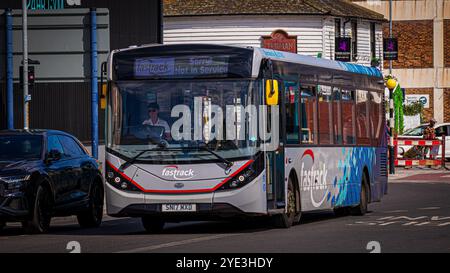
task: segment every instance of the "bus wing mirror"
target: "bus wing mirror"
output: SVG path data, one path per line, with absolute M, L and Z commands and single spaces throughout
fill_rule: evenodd
M 277 105 L 278 105 L 279 91 L 279 85 L 277 80 L 266 80 L 266 103 L 268 106 Z

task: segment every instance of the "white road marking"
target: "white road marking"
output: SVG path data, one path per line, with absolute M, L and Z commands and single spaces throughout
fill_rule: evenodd
M 414 225 L 416 226 L 423 226 L 428 224 L 431 222 L 424 222 L 422 223 Z
M 440 227 L 446 226 L 450 225 L 450 222 L 446 222 L 448 223 L 444 223 L 437 225 Z
M 218 235 L 202 237 L 190 239 L 179 241 L 172 242 L 156 245 L 138 248 L 117 252 L 118 253 L 137 253 L 148 252 L 154 250 L 171 247 L 179 246 L 184 245 L 201 242 L 213 240 L 218 239 L 235 236 L 241 235 L 243 234 L 220 234 L 222 235 Z
M 423 208 L 419 208 L 419 210 L 438 210 L 441 208 L 439 207 L 427 207 Z
M 403 226 L 408 226 L 413 225 L 418 223 L 420 222 L 413 222 L 415 221 L 403 224 Z
M 450 218 L 450 217 L 442 217 L 438 216 L 434 216 L 430 219 L 433 221 L 440 221 L 449 220 Z
M 385 226 L 397 223 L 399 222 L 395 221 L 393 222 L 388 222 L 378 225 L 381 226 Z

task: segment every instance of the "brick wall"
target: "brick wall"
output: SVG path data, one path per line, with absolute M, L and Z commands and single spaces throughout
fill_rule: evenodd
M 444 20 L 444 62 L 445 67 L 450 67 L 450 19 L 448 19 Z
M 433 20 L 421 20 L 419 21 L 393 21 L 393 37 L 398 38 L 399 48 L 399 56 L 398 61 L 393 61 L 393 68 L 433 68 Z M 389 24 L 385 22 L 383 29 L 384 37 L 389 37 Z M 385 62 L 385 68 L 387 68 L 389 62 Z
M 423 94 L 429 95 L 430 99 L 429 103 L 430 107 L 426 109 L 423 110 L 423 117 L 425 121 L 429 120 L 432 117 L 434 117 L 434 107 L 433 109 L 434 101 L 434 92 L 433 88 L 406 88 L 406 94 L 414 95 Z
M 448 89 L 444 89 L 444 122 L 450 122 L 450 88 L 446 88 Z

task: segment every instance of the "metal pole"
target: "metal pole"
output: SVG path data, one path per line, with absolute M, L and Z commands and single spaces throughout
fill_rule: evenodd
M 390 126 L 391 134 L 389 146 L 390 161 L 390 174 L 395 174 L 395 158 L 394 135 L 394 102 L 393 93 L 395 89 L 391 90 L 390 91 L 389 97 L 390 111 L 389 110 L 390 117 L 390 122 L 389 120 Z M 391 39 L 393 35 L 392 31 L 393 29 L 392 14 L 392 0 L 389 0 L 389 36 Z M 389 60 L 389 75 L 392 75 L 392 60 Z
M 28 89 L 28 48 L 27 13 L 27 0 L 22 0 L 22 18 L 23 50 L 23 102 L 24 124 L 24 129 L 27 130 L 29 129 L 29 103 L 30 99 Z
M 92 156 L 97 159 L 98 159 L 98 104 L 98 73 L 97 54 L 98 56 L 97 47 L 97 16 L 96 9 L 92 8 L 90 11 L 91 25 L 91 112 L 92 120 L 91 120 Z
M 390 165 L 389 163 L 390 174 L 395 174 L 395 153 L 396 155 L 394 144 L 394 123 L 395 125 L 394 116 L 394 101 L 393 92 L 395 89 L 391 90 L 389 90 L 389 102 L 390 106 L 389 113 L 390 119 L 389 121 L 391 134 L 390 138 L 389 149 L 389 154 L 390 156 L 389 161 Z
M 6 23 L 6 67 L 7 81 L 6 85 L 7 89 L 7 127 L 9 130 L 14 129 L 14 107 L 13 98 L 14 94 L 13 87 L 13 41 L 12 32 L 13 28 L 12 13 L 10 8 L 5 11 Z
M 393 36 L 393 30 L 392 13 L 392 0 L 389 0 L 389 37 L 392 38 Z M 389 74 L 392 75 L 392 64 L 393 64 L 392 60 L 389 60 Z

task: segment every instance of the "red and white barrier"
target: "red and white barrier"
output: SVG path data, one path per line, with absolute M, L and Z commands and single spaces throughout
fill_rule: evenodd
M 401 139 L 395 139 L 394 142 L 395 150 L 394 148 L 395 154 L 395 166 L 439 166 L 446 167 L 445 162 L 446 158 L 445 153 L 445 136 L 442 136 L 442 140 L 430 140 L 408 139 L 403 138 Z M 399 159 L 397 153 L 398 147 L 399 145 L 412 146 L 422 146 L 429 147 L 442 146 L 442 154 L 441 159 L 431 158 L 433 159 L 420 159 L 422 160 L 414 159 L 409 159 L 405 158 Z

